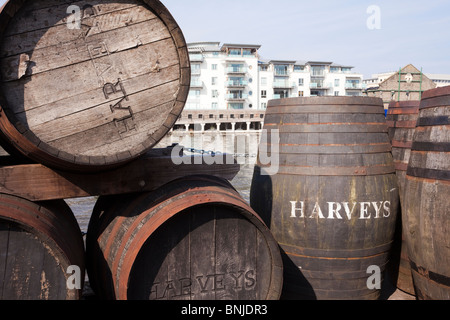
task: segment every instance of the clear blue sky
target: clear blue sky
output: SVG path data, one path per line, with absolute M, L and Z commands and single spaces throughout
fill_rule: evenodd
M 410 63 L 427 73 L 441 73 L 450 74 L 450 0 L 317 0 L 311 1 L 291 0 L 162 0 L 182 29 L 187 42 L 214 41 L 225 43 L 261 44 L 260 55 L 265 59 L 308 60 L 324 60 L 354 66 L 356 72 L 363 73 L 365 77 L 369 77 L 374 73 L 393 71 Z M 368 29 L 367 22 L 373 15 L 366 11 L 373 4 L 380 9 L 380 29 Z M 1 5 L 6 1 L 0 0 Z

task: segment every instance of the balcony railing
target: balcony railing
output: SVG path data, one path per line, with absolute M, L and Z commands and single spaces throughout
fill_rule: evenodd
M 362 84 L 360 83 L 346 83 L 346 86 L 345 84 L 346 89 L 353 89 L 358 90 L 363 89 Z
M 190 86 L 192 88 L 203 88 L 204 84 L 203 85 L 203 81 L 195 80 L 196 81 L 191 81 Z
M 227 73 L 230 74 L 243 74 L 247 73 L 248 68 L 246 67 L 228 67 L 227 69 Z
M 244 100 L 248 98 L 248 94 L 239 94 L 231 93 L 233 94 L 228 94 L 226 95 L 226 99 L 230 101 L 237 101 Z
M 235 80 L 229 80 L 231 81 L 227 81 L 226 84 L 227 87 L 244 87 L 248 85 L 248 81 L 242 80 L 237 81 Z
M 295 83 L 288 81 L 275 81 L 273 84 L 273 88 L 291 88 L 295 87 Z
M 203 62 L 204 60 L 204 58 L 202 54 L 190 54 L 189 57 L 191 62 Z

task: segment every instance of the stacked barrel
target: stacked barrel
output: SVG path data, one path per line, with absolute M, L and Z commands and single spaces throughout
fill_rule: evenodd
M 190 62 L 183 34 L 168 10 L 157 0 L 69 1 L 49 0 L 31 1 L 11 0 L 2 9 L 0 16 L 1 43 L 0 48 L 1 78 L 0 95 L 0 140 L 5 149 L 17 159 L 29 159 L 63 174 L 76 176 L 74 183 L 97 183 L 87 178 L 93 173 L 114 174 L 126 164 L 131 165 L 156 145 L 172 128 L 184 108 L 190 85 Z M 86 265 L 90 283 L 99 299 L 173 300 L 214 300 L 218 299 L 247 300 L 279 299 L 281 293 L 282 279 L 282 264 L 278 244 L 265 224 L 228 181 L 213 176 L 191 176 L 184 174 L 185 178 L 173 181 L 151 192 L 105 196 L 99 198 L 92 215 L 86 240 L 86 255 L 81 231 L 73 214 L 63 201 L 36 203 L 10 195 L 0 195 L 0 276 L 3 280 L 0 293 L 0 299 L 81 299 Z
M 412 144 L 411 153 L 407 170 L 403 198 L 403 225 L 416 293 L 419 299 L 450 300 L 450 241 L 448 235 L 450 231 L 449 209 L 450 181 L 450 87 L 444 87 L 426 91 L 423 95 L 420 105 L 420 109 Z
M 407 169 L 409 161 L 419 110 L 420 101 L 394 101 L 389 104 L 387 115 L 387 120 L 389 137 L 392 144 L 392 151 L 398 183 L 399 192 L 401 207 L 404 205 L 403 196 Z M 399 214 L 397 223 L 396 236 L 391 254 L 391 264 L 389 269 L 391 280 L 396 287 L 409 294 L 415 295 L 415 293 L 408 254 L 406 241 L 403 232 L 401 214 Z
M 103 171 L 122 166 L 145 154 L 170 130 L 182 111 L 188 93 L 190 80 L 190 63 L 183 34 L 166 8 L 158 1 L 77 1 L 42 0 L 36 1 L 9 0 L 0 10 L 0 71 L 1 75 L 0 94 L 0 140 L 4 149 L 14 156 L 16 165 L 24 159 L 37 162 L 56 170 L 76 172 L 80 174 Z M 80 299 L 83 287 L 85 270 L 85 258 L 82 234 L 71 210 L 63 201 L 36 203 L 11 195 L 0 194 L 0 275 L 2 280 L 0 299 Z

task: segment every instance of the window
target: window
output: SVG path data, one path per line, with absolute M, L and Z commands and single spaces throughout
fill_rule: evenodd
M 334 82 L 334 86 L 337 87 L 340 85 L 340 79 L 335 79 Z
M 304 66 L 294 65 L 294 72 L 300 72 L 304 71 L 305 67 Z
M 266 65 L 259 65 L 259 70 L 262 71 L 268 71 L 268 66 Z
M 330 67 L 330 73 L 339 73 L 340 72 L 340 68 L 338 67 Z
M 299 78 L 298 80 L 298 84 L 299 86 L 303 86 L 304 84 L 304 79 L 303 78 Z
M 219 65 L 215 64 L 212 64 L 212 70 L 217 70 L 217 66 Z
M 339 91 L 334 91 L 334 96 L 339 96 Z
M 219 95 L 218 90 L 212 90 L 212 98 L 217 98 Z
M 200 74 L 201 67 L 200 64 L 194 64 L 196 63 L 192 64 L 191 65 L 191 73 L 194 74 Z
M 217 77 L 212 77 L 211 82 L 212 85 L 216 85 L 217 83 Z
M 241 56 L 241 49 L 230 49 L 229 51 L 229 55 L 236 56 Z
M 217 102 L 213 102 L 212 105 L 212 109 L 214 110 L 218 109 L 218 103 Z
M 252 50 L 250 49 L 243 49 L 243 55 L 246 56 L 252 55 Z
M 261 98 L 267 98 L 267 91 L 265 90 L 261 90 Z
M 267 103 L 263 102 L 262 104 L 261 102 L 261 109 L 265 110 L 267 107 Z
M 266 86 L 267 84 L 267 78 L 266 77 L 262 77 L 261 80 L 261 85 Z
M 299 91 L 298 94 L 299 97 L 303 97 L 304 95 L 304 91 Z
M 279 75 L 284 76 L 288 75 L 288 65 L 276 65 L 274 66 L 275 70 L 275 75 Z

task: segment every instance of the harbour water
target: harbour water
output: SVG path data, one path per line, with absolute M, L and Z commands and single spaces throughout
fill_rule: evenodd
M 257 131 L 247 132 L 243 131 L 241 132 L 237 131 L 232 133 L 226 132 L 209 131 L 201 133 L 193 132 L 175 131 L 169 134 L 160 142 L 156 148 L 164 148 L 176 143 L 184 147 L 187 155 L 205 152 L 209 152 L 233 154 L 236 160 L 240 165 L 240 171 L 234 178 L 231 183 L 248 203 L 250 200 L 250 190 L 254 166 L 256 162 L 259 141 L 261 133 Z M 82 232 L 86 233 L 88 228 L 89 220 L 97 198 L 95 197 L 86 197 L 88 198 L 66 199 L 79 223 Z

